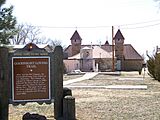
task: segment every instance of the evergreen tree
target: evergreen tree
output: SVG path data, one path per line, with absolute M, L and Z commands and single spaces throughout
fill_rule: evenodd
M 5 2 L 5 0 L 0 0 L 0 8 Z
M 16 31 L 15 27 L 16 23 L 16 19 L 12 14 L 13 10 L 13 6 L 8 7 L 10 8 L 5 8 L 4 9 L 3 4 L 5 4 L 5 0 L 0 0 L 0 44 L 9 44 L 9 39 L 13 38 L 13 34 L 14 35 Z

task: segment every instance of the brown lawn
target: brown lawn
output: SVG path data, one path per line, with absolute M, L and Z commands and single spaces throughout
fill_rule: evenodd
M 145 90 L 134 90 L 102 89 L 98 89 L 92 88 L 88 89 L 82 88 L 72 88 L 72 93 L 76 100 L 76 116 L 78 120 L 159 120 L 160 118 L 160 83 L 151 79 L 148 75 L 144 81 L 121 81 L 117 79 L 120 78 L 126 78 L 130 77 L 131 79 L 135 77 L 138 78 L 142 78 L 143 76 L 144 75 L 139 76 L 137 72 L 126 72 L 121 74 L 121 76 L 98 75 L 92 79 L 84 81 L 82 81 L 78 83 L 74 83 L 71 85 L 119 85 L 123 84 L 132 85 L 147 85 L 149 89 Z M 43 115 L 44 115 L 50 119 L 50 120 L 54 120 L 53 117 L 54 116 L 53 111 L 53 104 L 49 105 L 43 104 L 44 105 L 39 105 L 36 103 L 29 103 L 24 106 L 21 105 L 15 106 L 10 105 L 9 110 L 9 120 L 21 120 L 23 114 L 27 112 L 33 113 L 37 113 Z

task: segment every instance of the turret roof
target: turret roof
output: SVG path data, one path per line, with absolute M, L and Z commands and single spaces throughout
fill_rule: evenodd
M 82 39 L 79 34 L 77 30 L 76 30 L 70 39 L 71 40 L 82 40 Z
M 114 39 L 123 39 L 124 40 L 125 39 L 122 34 L 119 28 L 117 32 L 115 35 Z

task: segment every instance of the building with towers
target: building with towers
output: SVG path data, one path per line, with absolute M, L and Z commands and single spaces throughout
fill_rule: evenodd
M 118 30 L 113 38 L 115 43 L 114 45 L 110 45 L 108 41 L 105 42 L 105 44 L 99 45 L 94 44 L 88 45 L 82 45 L 82 39 L 77 30 L 75 30 L 75 31 L 70 39 L 71 41 L 71 45 L 70 45 L 64 50 L 65 54 L 67 54 L 68 58 L 64 60 L 65 65 L 67 69 L 67 72 L 69 72 L 76 69 L 80 69 L 82 71 L 111 71 L 112 67 L 113 58 L 112 53 L 113 53 L 112 50 L 114 46 L 114 56 L 115 70 L 122 71 L 120 70 L 126 71 L 130 71 L 137 70 L 137 71 L 141 70 L 142 66 L 144 60 L 140 54 L 135 50 L 131 44 L 124 44 L 125 39 L 123 35 L 120 30 L 119 28 Z

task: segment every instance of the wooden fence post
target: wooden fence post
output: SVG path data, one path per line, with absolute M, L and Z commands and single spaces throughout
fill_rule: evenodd
M 63 114 L 64 120 L 76 120 L 75 113 L 75 98 L 72 96 L 65 96 L 63 100 Z
M 58 46 L 55 48 L 54 55 L 54 63 L 53 65 L 54 69 L 53 67 L 54 72 L 53 76 L 54 80 L 54 97 L 55 95 L 54 100 L 54 116 L 57 120 L 62 119 L 63 115 L 63 52 L 62 47 Z
M 8 112 L 9 96 L 8 90 L 9 88 L 9 84 L 8 86 L 9 82 L 8 80 L 9 78 L 9 73 L 8 58 L 8 48 L 2 47 L 0 47 L 0 120 L 8 120 Z

